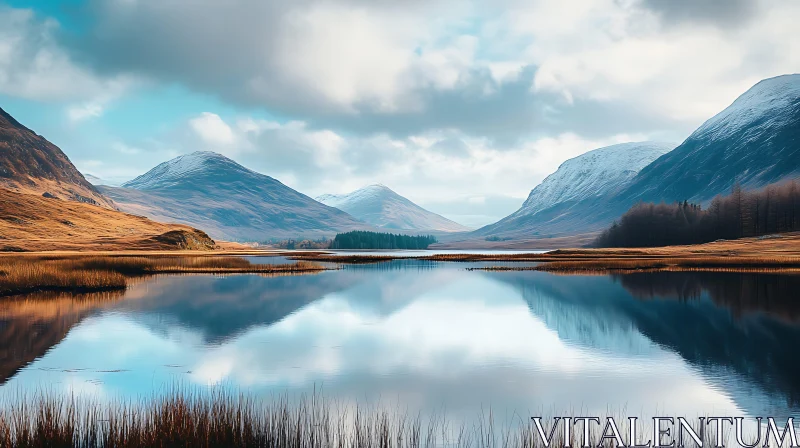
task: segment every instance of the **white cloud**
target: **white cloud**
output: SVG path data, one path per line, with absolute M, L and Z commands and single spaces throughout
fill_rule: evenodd
M 61 30 L 55 20 L 41 20 L 30 11 L 0 7 L 0 93 L 31 99 L 66 102 L 66 115 L 74 122 L 101 117 L 112 102 L 139 82 L 176 83 L 233 105 L 261 108 L 282 120 L 233 119 L 202 110 L 161 145 L 142 143 L 113 147 L 119 159 L 108 161 L 107 167 L 132 161 L 130 155 L 152 154 L 154 163 L 178 153 L 204 149 L 221 152 L 311 195 L 344 192 L 375 182 L 385 183 L 418 203 L 457 203 L 465 216 L 474 198 L 521 197 L 566 159 L 603 145 L 649 138 L 679 140 L 762 78 L 800 71 L 799 3 L 755 0 L 731 13 L 717 2 L 704 2 L 693 17 L 674 5 L 643 0 L 541 0 L 368 2 L 360 0 L 242 0 L 197 4 L 192 0 L 137 0 L 115 1 L 89 0 L 84 39 L 57 40 Z
M 660 115 L 665 125 L 683 122 L 695 127 L 730 104 L 736 97 L 761 79 L 799 71 L 800 59 L 792 48 L 800 47 L 800 37 L 790 26 L 800 18 L 800 5 L 795 2 L 757 2 L 760 15 L 757 20 L 724 28 L 709 25 L 693 24 L 677 27 L 664 26 L 658 13 L 641 8 L 637 2 L 567 0 L 559 2 L 520 2 L 506 14 L 513 33 L 530 37 L 530 42 L 525 51 L 528 62 L 539 67 L 534 83 L 534 90 L 561 93 L 572 99 L 584 98 L 631 105 L 637 104 Z
M 101 116 L 104 110 L 103 106 L 97 103 L 88 102 L 86 103 L 68 108 L 67 112 L 70 120 L 76 122 L 85 120 L 85 119 L 97 117 Z
M 229 146 L 235 143 L 236 139 L 232 129 L 223 121 L 219 115 L 207 112 L 203 112 L 200 116 L 190 120 L 189 124 L 194 131 L 207 143 L 212 145 Z
M 103 110 L 104 98 L 111 94 L 115 95 L 133 82 L 133 76 L 125 74 L 108 77 L 97 76 L 90 70 L 75 62 L 55 38 L 60 26 L 55 20 L 49 19 L 42 20 L 35 16 L 33 10 L 12 8 L 0 5 L 0 93 L 22 98 L 40 101 L 76 101 L 80 102 L 68 110 L 68 117 L 78 120 L 99 116 Z

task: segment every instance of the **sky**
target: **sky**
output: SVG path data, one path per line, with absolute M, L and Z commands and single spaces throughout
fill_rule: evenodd
M 628 141 L 654 140 L 681 143 L 693 130 L 761 79 L 800 71 L 800 1 L 788 0 L 277 0 L 0 0 L 0 107 L 63 149 L 80 170 L 115 183 L 130 179 L 171 158 L 198 150 L 214 150 L 311 196 L 346 193 L 369 184 L 382 183 L 428 209 L 472 227 L 489 224 L 516 210 L 534 187 L 564 161 L 595 148 Z

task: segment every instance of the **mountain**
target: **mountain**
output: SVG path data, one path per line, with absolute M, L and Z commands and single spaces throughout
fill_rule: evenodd
M 583 234 L 601 231 L 638 201 L 661 202 L 689 201 L 706 204 L 716 195 L 728 193 L 737 181 L 746 189 L 756 189 L 775 182 L 800 176 L 800 74 L 793 74 L 762 80 L 736 99 L 731 105 L 704 123 L 677 147 L 644 167 L 620 189 L 605 192 L 602 196 L 562 202 L 531 214 L 525 213 L 525 206 L 519 211 L 497 223 L 475 231 L 473 237 L 506 236 L 513 238 L 529 238 Z
M 253 171 L 219 154 L 212 152 L 194 152 L 165 162 L 118 188 L 106 186 L 98 187 L 102 192 L 113 199 L 122 210 L 162 221 L 183 223 L 204 229 L 214 238 L 239 241 L 263 241 L 273 238 L 287 238 L 331 236 L 340 231 L 363 229 L 368 227 L 343 211 L 322 204 L 286 186 L 274 178 Z
M 59 148 L 21 124 L 0 108 L 0 187 L 20 193 L 29 193 L 98 205 L 107 208 L 114 208 L 113 203 L 99 193 L 94 186 L 87 181 Z
M 643 169 L 617 200 L 625 206 L 640 200 L 673 202 L 679 200 L 706 202 L 718 194 L 728 193 L 737 180 L 744 188 L 756 188 L 800 175 L 800 73 L 767 79 L 758 83 L 738 98 L 728 107 L 704 123 L 673 151 Z
M 340 195 L 328 194 L 315 198 L 320 202 L 344 211 L 362 221 L 379 228 L 400 230 L 458 232 L 467 231 L 467 228 L 459 224 L 423 208 L 385 186 L 379 184 L 364 187 L 348 194 Z
M 532 190 L 527 199 L 518 211 L 498 222 L 475 231 L 479 235 L 505 235 L 524 234 L 547 229 L 550 221 L 560 219 L 572 208 L 581 204 L 597 201 L 606 196 L 615 194 L 629 185 L 640 171 L 649 164 L 674 148 L 675 144 L 655 142 L 634 142 L 619 144 L 593 150 L 568 160 Z
M 188 226 L 158 223 L 145 218 L 120 212 L 113 203 L 90 184 L 59 148 L 22 125 L 0 108 L 0 204 L 0 251 L 87 250 L 151 249 L 155 250 L 178 249 L 213 249 L 216 243 L 204 233 Z

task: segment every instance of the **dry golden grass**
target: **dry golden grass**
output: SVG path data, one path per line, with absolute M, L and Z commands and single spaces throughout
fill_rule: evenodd
M 184 225 L 159 223 L 146 218 L 80 202 L 47 198 L 37 195 L 20 193 L 0 188 L 0 251 L 40 251 L 63 250 L 89 251 L 98 250 L 129 250 L 214 249 L 214 242 L 202 232 Z
M 8 256 L 0 257 L 0 296 L 23 294 L 38 291 L 59 291 L 82 292 L 126 289 L 129 277 L 159 274 L 226 274 L 257 273 L 261 274 L 318 272 L 329 268 L 303 260 L 293 264 L 253 264 L 244 258 L 223 256 L 46 256 L 39 256 Z
M 126 285 L 125 277 L 119 273 L 110 271 L 81 269 L 76 266 L 71 266 L 66 263 L 50 261 L 43 261 L 39 262 L 0 263 L 0 296 L 20 294 L 42 290 L 57 291 L 74 291 L 79 292 L 124 289 Z

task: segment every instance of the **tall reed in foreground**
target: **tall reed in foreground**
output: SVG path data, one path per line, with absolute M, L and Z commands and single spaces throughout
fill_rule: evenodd
M 284 398 L 265 404 L 244 396 L 223 393 L 193 394 L 174 392 L 165 397 L 137 403 L 118 403 L 105 406 L 67 398 L 40 396 L 29 402 L 23 399 L 10 403 L 0 414 L 0 447 L 193 447 L 356 448 L 412 448 L 445 444 L 451 446 L 493 446 L 481 442 L 492 429 L 476 428 L 473 434 L 464 427 L 452 435 L 443 419 L 432 418 L 424 426 L 421 418 L 383 410 L 358 407 L 349 409 L 333 407 L 315 395 L 292 405 Z M 521 432 L 516 444 L 502 446 L 530 446 L 529 434 Z
M 121 447 L 229 447 L 310 448 L 409 448 L 433 447 L 484 448 L 539 448 L 545 446 L 529 416 L 518 415 L 500 424 L 491 410 L 483 410 L 474 421 L 452 424 L 444 413 L 437 413 L 425 418 L 405 412 L 373 406 L 342 406 L 326 401 L 317 393 L 291 402 L 285 397 L 264 402 L 244 395 L 221 391 L 187 393 L 178 389 L 163 396 L 137 402 L 118 402 L 105 405 L 58 395 L 38 395 L 29 401 L 22 395 L 0 406 L 0 447 L 61 447 L 68 448 Z M 564 431 L 553 431 L 550 447 L 579 446 L 583 444 L 582 431 L 573 430 L 568 441 L 564 439 Z M 602 440 L 602 426 L 593 426 L 590 432 L 594 446 L 601 448 L 616 446 L 613 440 Z M 622 410 L 613 414 L 625 438 L 630 431 Z M 712 430 L 702 436 L 705 446 L 714 446 Z M 637 439 L 650 437 L 643 426 Z M 545 419 L 543 426 L 550 429 L 555 420 Z M 726 430 L 723 438 L 730 440 L 732 433 Z

